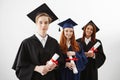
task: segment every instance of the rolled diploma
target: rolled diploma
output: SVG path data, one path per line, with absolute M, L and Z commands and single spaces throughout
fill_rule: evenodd
M 100 42 L 97 42 L 88 52 L 88 53 L 93 52 L 95 51 L 93 50 L 95 50 L 100 46 Z
M 74 60 L 70 60 L 71 63 L 75 65 L 73 68 L 73 73 L 76 74 L 78 73 L 78 71 L 75 64 Z M 72 59 L 72 56 L 69 56 L 69 59 Z
M 51 59 L 52 60 L 48 61 L 49 62 L 47 63 L 52 65 L 53 63 L 52 59 L 53 60 L 56 61 L 59 57 L 59 56 L 56 52 Z M 44 75 L 42 72 L 41 75 Z
M 56 52 L 48 63 L 49 64 L 53 64 L 52 60 L 56 61 L 59 57 L 59 56 Z

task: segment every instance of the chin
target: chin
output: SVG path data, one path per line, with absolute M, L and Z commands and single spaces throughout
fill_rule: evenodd
M 71 37 L 67 37 L 67 39 L 71 39 Z

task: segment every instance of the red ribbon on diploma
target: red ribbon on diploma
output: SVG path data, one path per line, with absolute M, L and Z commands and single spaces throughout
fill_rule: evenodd
M 56 60 L 51 59 L 51 61 L 57 65 L 58 65 L 58 61 Z
M 97 48 L 96 50 L 93 46 L 90 50 L 90 51 L 97 52 Z
M 68 61 L 72 60 L 77 61 L 79 59 L 77 58 L 71 58 L 73 59 L 67 58 L 66 61 Z

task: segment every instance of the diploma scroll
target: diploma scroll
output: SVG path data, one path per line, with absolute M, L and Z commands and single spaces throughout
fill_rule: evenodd
M 53 63 L 58 64 L 57 58 L 58 60 L 59 56 L 57 53 L 55 53 L 50 60 L 50 61 L 47 62 L 49 63 L 46 63 L 52 65 Z M 44 75 L 42 72 L 41 75 Z
M 49 64 L 53 64 L 53 63 L 57 64 L 57 60 L 59 57 L 59 56 L 56 52 L 48 63 Z
M 71 56 L 69 56 L 69 60 L 70 58 L 71 60 L 70 61 L 73 65 L 74 63 L 73 72 L 75 74 L 79 73 L 78 72 L 77 67 L 76 69 L 76 65 L 74 61 L 75 60 L 72 60 L 73 57 Z
M 93 52 L 100 46 L 100 42 L 97 42 L 88 52 L 88 53 Z

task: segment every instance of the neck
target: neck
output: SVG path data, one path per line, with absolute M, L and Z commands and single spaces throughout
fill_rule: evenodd
M 67 42 L 71 41 L 69 40 L 71 39 L 67 39 Z
M 45 38 L 47 34 L 45 33 L 37 33 L 43 38 Z
M 69 49 L 71 42 L 70 44 L 70 39 L 67 39 L 66 44 Z
M 68 40 L 65 42 L 70 43 L 70 39 L 66 39 Z
M 91 38 L 89 37 L 91 36 L 86 36 L 87 39 Z

